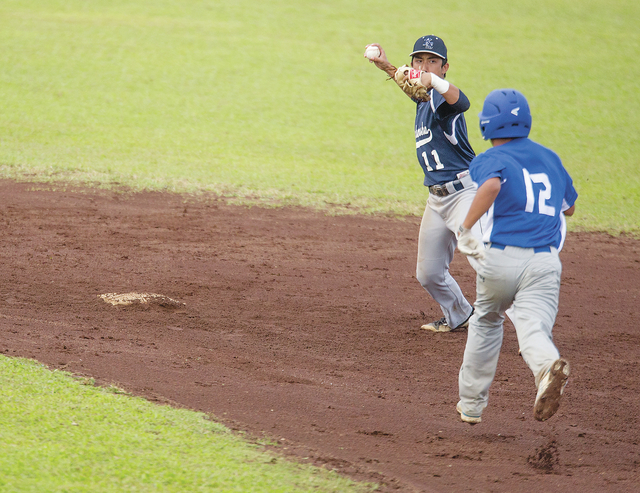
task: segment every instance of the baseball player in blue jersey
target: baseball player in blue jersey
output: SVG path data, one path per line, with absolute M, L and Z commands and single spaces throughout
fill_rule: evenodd
M 374 46 L 379 49 L 379 56 L 365 55 L 379 68 L 385 72 L 403 88 L 416 104 L 415 133 L 417 157 L 424 174 L 424 184 L 430 191 L 420 228 L 416 276 L 420 283 L 440 305 L 444 318 L 422 326 L 423 329 L 444 332 L 468 327 L 473 308 L 463 295 L 460 288 L 449 272 L 449 265 L 453 258 L 456 242 L 455 233 L 468 211 L 477 189 L 469 174 L 469 164 L 475 155 L 469 143 L 464 113 L 470 106 L 469 100 L 460 89 L 445 80 L 449 65 L 445 43 L 437 36 L 429 35 L 418 38 L 411 54 L 411 67 L 396 68 L 389 62 L 383 49 L 377 44 L 367 45 L 367 50 Z M 404 88 L 403 84 L 423 90 L 424 98 L 419 98 Z M 475 225 L 474 233 L 481 237 L 480 225 Z
M 460 400 L 456 408 L 464 422 L 479 423 L 484 409 L 487 405 L 489 389 L 495 375 L 503 334 L 504 312 L 513 304 L 510 316 L 515 327 L 522 356 L 534 375 L 537 392 L 534 405 L 534 418 L 542 422 L 555 414 L 569 375 L 569 363 L 561 357 L 553 342 L 552 331 L 558 309 L 561 269 L 558 251 L 564 240 L 564 217 L 574 213 L 577 196 L 571 178 L 554 152 L 530 140 L 531 116 L 527 100 L 521 93 L 512 89 L 499 89 L 488 94 L 479 117 L 483 138 L 491 140 L 492 148 L 476 157 L 470 165 L 471 177 L 478 186 L 477 194 L 458 232 L 458 248 L 464 254 L 478 259 L 475 312 L 470 322 L 468 337 L 459 377 Z M 483 238 L 484 246 L 469 230 L 481 217 L 485 224 Z

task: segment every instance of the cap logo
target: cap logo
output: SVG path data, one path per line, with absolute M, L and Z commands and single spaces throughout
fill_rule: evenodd
M 426 38 L 424 42 L 424 47 L 427 49 L 433 49 L 433 40 L 430 38 Z
M 513 109 L 512 108 L 511 112 L 514 116 L 518 116 L 518 113 L 520 109 L 520 107 L 517 107 Z

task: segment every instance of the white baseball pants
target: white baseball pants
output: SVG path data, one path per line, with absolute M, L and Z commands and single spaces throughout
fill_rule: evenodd
M 475 312 L 471 319 L 463 361 L 459 374 L 460 405 L 464 413 L 473 416 L 480 416 L 488 401 L 489 388 L 494 378 L 503 337 L 504 312 L 513 304 L 514 310 L 509 313 L 515 327 L 522 356 L 534 375 L 536 387 L 540 377 L 560 355 L 552 340 L 552 329 L 557 315 L 561 273 L 561 263 L 556 249 L 551 247 L 551 253 L 534 253 L 534 249 L 506 246 L 504 250 L 490 248 L 486 250 L 486 258 L 476 266 L 477 278 Z

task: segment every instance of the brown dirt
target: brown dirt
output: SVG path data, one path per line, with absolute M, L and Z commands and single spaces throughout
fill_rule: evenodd
M 479 426 L 463 424 L 455 411 L 458 372 L 466 337 L 465 333 L 436 334 L 421 332 L 419 326 L 442 315 L 413 277 L 419 219 L 355 216 L 332 217 L 302 209 L 241 208 L 212 199 L 201 200 L 161 193 L 123 194 L 85 190 L 47 191 L 47 187 L 0 180 L 1 282 L 0 289 L 0 353 L 38 360 L 157 401 L 203 411 L 252 437 L 269 437 L 281 444 L 275 448 L 299 460 L 331 468 L 357 479 L 383 482 L 383 491 L 639 491 L 640 414 L 639 347 L 640 241 L 600 234 L 570 234 L 562 255 L 564 274 L 555 340 L 563 355 L 571 361 L 573 372 L 558 414 L 544 424 L 533 420 L 534 379 L 520 357 L 513 329 L 508 325 L 490 403 Z M 113 307 L 98 297 L 103 293 L 159 293 L 186 305 L 142 303 Z M 468 298 L 474 299 L 474 275 L 466 260 L 457 256 L 451 268 Z

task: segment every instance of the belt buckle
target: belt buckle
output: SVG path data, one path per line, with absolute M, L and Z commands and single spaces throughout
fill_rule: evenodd
M 448 195 L 448 192 L 446 188 L 440 185 L 434 185 L 433 187 L 433 191 L 434 195 L 441 197 Z

